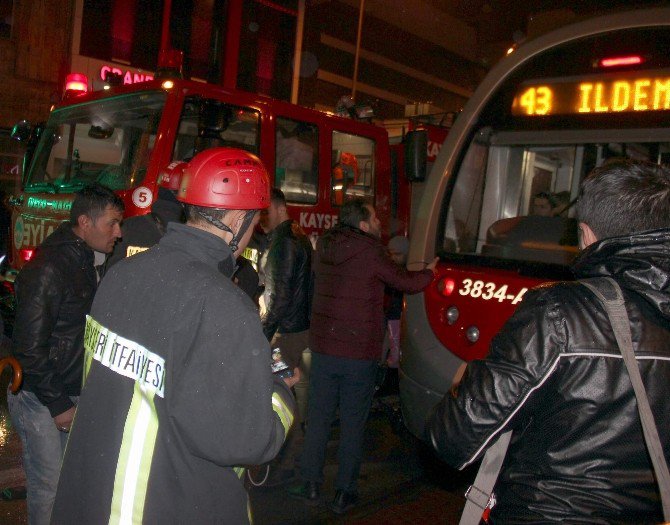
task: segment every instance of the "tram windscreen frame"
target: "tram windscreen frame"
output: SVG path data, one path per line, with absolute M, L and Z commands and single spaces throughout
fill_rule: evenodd
M 469 146 L 462 152 L 443 203 L 437 241 L 438 253 L 443 256 L 463 258 L 486 265 L 535 265 L 568 266 L 577 254 L 577 221 L 574 204 L 581 179 L 592 169 L 611 157 L 618 156 L 637 158 L 665 164 L 670 161 L 670 139 L 654 137 L 654 129 L 668 129 L 670 99 L 663 99 L 663 109 L 640 111 L 577 111 L 573 109 L 543 115 L 518 112 L 519 96 L 530 86 L 546 85 L 559 89 L 572 90 L 574 107 L 574 88 L 585 82 L 599 82 L 634 81 L 646 78 L 667 78 L 670 89 L 670 57 L 665 51 L 670 45 L 670 31 L 661 27 L 626 30 L 572 41 L 538 55 L 511 74 L 479 115 L 477 127 L 473 128 Z M 525 232 L 534 231 L 542 238 L 504 245 L 507 226 L 516 222 L 531 222 L 533 199 L 540 192 L 569 195 L 568 208 L 563 213 L 544 220 L 545 224 L 520 229 Z M 602 58 L 636 54 L 643 58 L 642 64 L 613 68 L 598 67 Z M 519 142 L 497 142 L 498 136 L 519 134 Z M 494 223 L 498 223 L 500 247 L 490 242 L 496 233 Z M 583 136 L 571 142 L 564 136 L 573 131 Z M 558 237 L 549 242 L 546 232 L 554 229 Z M 611 134 L 622 129 L 621 140 L 612 140 Z M 561 174 L 561 162 L 573 163 Z M 534 174 L 546 181 L 539 185 L 534 182 Z M 603 141 L 597 139 L 599 129 L 603 131 Z M 536 134 L 529 143 L 522 142 L 530 135 Z M 561 133 L 560 141 L 552 142 L 552 138 Z M 547 133 L 545 142 L 541 137 L 538 131 Z M 626 130 L 636 139 L 625 138 Z M 496 172 L 497 181 L 489 174 Z M 459 201 L 463 213 L 458 214 Z M 650 132 L 641 140 L 644 131 Z

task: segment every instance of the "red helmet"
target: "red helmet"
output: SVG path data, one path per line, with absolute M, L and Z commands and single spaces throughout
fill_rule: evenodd
M 188 164 L 184 162 L 176 161 L 169 164 L 166 169 L 161 171 L 158 180 L 158 185 L 171 191 L 176 192 L 179 190 L 184 170 Z
M 239 149 L 219 147 L 205 150 L 197 154 L 187 165 L 184 171 L 177 197 L 180 202 L 197 206 L 224 209 L 255 210 L 270 207 L 270 186 L 268 174 L 259 158 L 249 152 Z

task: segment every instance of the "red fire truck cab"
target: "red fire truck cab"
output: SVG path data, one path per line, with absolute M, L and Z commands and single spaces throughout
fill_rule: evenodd
M 21 194 L 12 197 L 12 266 L 18 270 L 31 256 L 33 251 L 69 214 L 74 193 L 88 183 L 99 182 L 117 191 L 126 203 L 126 217 L 148 213 L 157 195 L 157 182 L 162 171 L 173 161 L 189 161 L 197 152 L 212 147 L 225 146 L 241 148 L 259 155 L 274 178 L 274 185 L 285 192 L 291 216 L 311 235 L 315 236 L 337 223 L 339 207 L 348 196 L 363 196 L 376 206 L 386 236 L 408 232 L 409 200 L 400 196 L 402 186 L 408 184 L 404 168 L 392 166 L 388 133 L 382 127 L 309 109 L 255 94 L 227 90 L 222 87 L 193 81 L 162 79 L 73 96 L 52 110 L 36 142 Z M 411 155 L 401 155 L 413 158 L 426 151 L 426 144 L 418 142 Z

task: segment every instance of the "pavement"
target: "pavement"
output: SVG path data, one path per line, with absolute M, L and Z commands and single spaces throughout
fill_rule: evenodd
M 441 464 L 426 452 L 426 448 L 410 435 L 399 422 L 398 415 L 399 401 L 396 392 L 388 392 L 375 399 L 366 430 L 359 487 L 360 503 L 343 517 L 335 514 L 327 507 L 334 496 L 334 481 L 337 470 L 337 449 L 339 438 L 339 427 L 334 423 L 327 449 L 321 505 L 310 507 L 287 496 L 286 488 L 300 481 L 294 477 L 273 485 L 256 487 L 247 482 L 255 525 L 279 525 L 288 524 L 323 525 L 344 523 L 361 525 L 442 524 L 457 524 L 464 504 L 463 493 L 474 476 L 474 472 L 459 473 Z M 0 402 L 0 524 L 26 524 L 25 476 L 21 464 L 21 445 L 8 417 L 4 395 L 9 375 L 5 372 L 0 381 L 0 389 L 3 398 Z

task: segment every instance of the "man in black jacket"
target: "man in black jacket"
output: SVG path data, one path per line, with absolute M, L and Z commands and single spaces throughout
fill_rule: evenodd
M 309 334 L 311 263 L 312 248 L 309 240 L 299 225 L 288 216 L 285 197 L 281 190 L 275 188 L 271 189 L 271 200 L 264 225 L 269 231 L 269 246 L 262 258 L 262 262 L 265 279 L 261 317 L 264 332 L 273 349 L 279 347 L 286 363 L 292 368 L 301 366 L 304 359 L 306 365 L 301 368 L 301 381 L 295 388 L 299 411 L 300 422 L 304 421 L 307 404 L 309 357 L 308 342 Z
M 578 281 L 538 287 L 528 292 L 518 309 L 492 342 L 489 355 L 485 360 L 470 362 L 461 384 L 438 404 L 427 425 L 431 441 L 443 458 L 460 469 L 476 461 L 503 431 L 513 430 L 512 440 L 494 491 L 496 502 L 491 511 L 491 521 L 505 523 L 657 523 L 663 521 L 658 489 L 642 433 L 635 395 L 609 321 L 601 302 Z M 578 206 L 582 253 L 573 266 L 578 278 L 612 277 L 623 290 L 637 360 L 666 455 L 670 460 L 670 411 L 666 408 L 670 393 L 670 171 L 652 164 L 616 159 L 593 171 L 582 183 Z
M 121 234 L 120 229 L 124 206 L 120 198 L 106 187 L 97 185 L 86 188 L 77 194 L 71 208 L 70 221 L 64 223 L 47 238 L 19 274 L 16 282 L 17 310 L 13 339 L 13 352 L 23 368 L 23 388 L 16 396 L 8 392 L 8 403 L 11 416 L 23 442 L 23 457 L 27 480 L 29 523 L 48 523 L 58 480 L 62 455 L 75 411 L 76 400 L 80 393 L 83 366 L 85 321 L 91 307 L 97 284 L 93 250 L 108 254 Z

